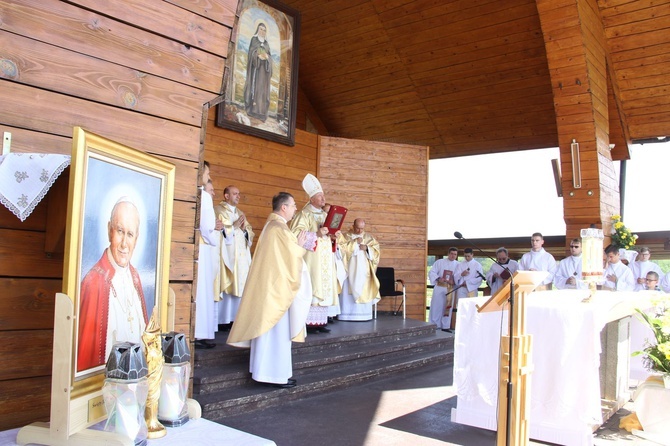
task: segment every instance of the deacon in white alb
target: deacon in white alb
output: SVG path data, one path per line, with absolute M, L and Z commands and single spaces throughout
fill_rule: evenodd
M 588 285 L 582 278 L 582 247 L 580 239 L 576 238 L 570 242 L 570 250 L 571 256 L 565 258 L 560 261 L 558 268 L 554 277 L 554 286 L 558 289 L 587 289 Z

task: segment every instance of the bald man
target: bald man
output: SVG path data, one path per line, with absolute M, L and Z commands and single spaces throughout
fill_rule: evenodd
M 145 301 L 139 274 L 130 262 L 139 236 L 140 217 L 136 206 L 126 197 L 121 197 L 113 207 L 108 225 L 109 246 L 103 253 L 101 258 L 88 272 L 81 283 L 77 354 L 77 372 L 83 371 L 105 364 L 114 343 L 123 341 L 139 343 L 148 321 Z

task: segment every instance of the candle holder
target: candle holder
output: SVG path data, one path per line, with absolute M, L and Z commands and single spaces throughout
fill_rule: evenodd
M 164 425 L 170 427 L 178 427 L 189 421 L 187 401 L 188 384 L 190 375 L 190 352 L 184 334 L 171 332 L 163 335 L 162 346 L 164 358 L 163 373 L 158 411 L 158 420 Z
M 145 407 L 148 393 L 147 366 L 141 345 L 127 342 L 113 344 L 107 363 L 106 376 L 102 389 L 103 398 L 108 417 L 104 429 L 105 431 L 114 432 L 132 440 L 136 446 L 144 446 L 147 442 L 147 427 L 144 416 Z
M 589 296 L 582 301 L 586 302 L 590 302 L 595 295 L 597 284 L 602 281 L 604 272 L 603 263 L 603 251 L 604 235 L 602 229 L 594 228 L 587 228 L 580 231 L 580 235 L 582 242 L 582 280 L 586 282 L 590 291 Z

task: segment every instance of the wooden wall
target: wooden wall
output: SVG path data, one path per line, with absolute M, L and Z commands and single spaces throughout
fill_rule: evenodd
M 294 194 L 299 210 L 309 200 L 301 185 L 305 174 L 312 173 L 319 177 L 328 202 L 349 208 L 345 227 L 349 226 L 357 216 L 365 218 L 367 230 L 378 238 L 382 248 L 381 266 L 392 266 L 396 268 L 396 276 L 405 280 L 408 294 L 407 316 L 423 320 L 425 312 L 427 229 L 427 181 L 428 147 L 423 147 L 318 136 L 301 130 L 296 130 L 296 146 L 290 147 L 229 131 L 215 126 L 215 112 L 210 110 L 205 147 L 205 157 L 211 164 L 211 173 L 217 195 L 215 201 L 223 200 L 223 189 L 229 185 L 236 185 L 241 191 L 240 207 L 246 214 L 258 236 L 271 209 L 271 198 L 281 190 Z M 303 119 L 309 108 L 299 101 L 298 114 Z M 380 311 L 391 311 L 391 301 L 383 301 L 379 307 Z
M 236 185 L 241 193 L 239 208 L 245 213 L 255 232 L 258 236 L 272 208 L 272 197 L 282 190 L 293 194 L 299 207 L 302 199 L 305 195 L 301 185 L 306 172 L 316 173 L 317 167 L 317 135 L 300 130 L 296 131 L 296 145 L 292 147 L 234 132 L 215 126 L 215 109 L 211 108 L 209 115 L 205 145 L 205 158 L 211 165 L 210 171 L 216 194 L 214 199 L 215 203 L 222 201 L 224 188 L 230 185 Z
M 3 111 L 0 115 L 0 132 L 11 132 L 13 152 L 71 153 L 73 127 L 78 126 L 112 140 L 160 157 L 176 165 L 176 181 L 171 251 L 170 282 L 177 295 L 176 330 L 188 333 L 190 328 L 194 248 L 194 227 L 197 173 L 202 147 L 202 120 L 206 105 L 220 94 L 228 44 L 237 6 L 237 0 L 211 0 L 205 3 L 189 0 L 125 0 L 121 2 L 102 0 L 5 0 L 0 5 L 0 97 Z M 61 289 L 63 262 L 62 249 L 45 248 L 46 233 L 53 224 L 64 225 L 66 201 L 52 191 L 23 224 L 3 207 L 0 211 L 0 355 L 4 364 L 0 371 L 0 430 L 16 427 L 38 420 L 48 420 L 49 406 L 54 293 Z M 58 218 L 46 217 L 50 208 L 61 211 Z M 67 188 L 67 175 L 60 180 Z
M 191 331 L 197 172 L 203 153 L 213 163 L 212 173 L 219 195 L 227 184 L 237 184 L 243 195 L 240 206 L 259 231 L 270 210 L 271 197 L 279 190 L 290 191 L 300 204 L 307 200 L 300 183 L 307 172 L 324 174 L 324 182 L 330 201 L 342 203 L 367 218 L 372 232 L 379 236 L 384 250 L 382 264 L 395 266 L 410 288 L 410 315 L 423 315 L 425 252 L 427 148 L 326 140 L 324 156 L 319 160 L 319 138 L 312 133 L 296 131 L 296 147 L 288 147 L 220 129 L 214 125 L 214 109 L 209 107 L 221 93 L 224 65 L 238 1 L 234 0 L 125 0 L 117 3 L 104 0 L 5 0 L 0 3 L 0 132 L 12 133 L 12 152 L 70 154 L 74 125 L 176 164 L 176 180 L 171 250 L 170 284 L 177 294 L 176 330 L 187 333 Z M 0 370 L 0 431 L 49 418 L 49 406 L 54 294 L 62 287 L 63 246 L 51 243 L 54 227 L 61 227 L 55 238 L 63 238 L 68 178 L 66 173 L 24 223 L 0 206 L 0 353 L 4 366 Z M 349 150 L 373 160 L 367 172 L 371 195 L 349 179 L 355 164 L 340 163 L 335 151 L 339 144 L 346 155 Z M 309 123 L 322 134 L 328 132 L 302 91 L 299 97 L 298 122 L 303 129 Z M 393 221 L 384 218 L 393 210 Z
M 328 202 L 348 207 L 346 224 L 349 228 L 355 218 L 362 217 L 366 222 L 366 230 L 377 238 L 381 247 L 380 266 L 395 267 L 396 277 L 405 280 L 407 295 L 407 316 L 425 321 L 427 234 L 427 178 L 429 153 L 428 147 L 326 137 L 320 137 L 319 176 Z M 391 311 L 393 300 L 382 300 L 379 305 L 379 311 Z

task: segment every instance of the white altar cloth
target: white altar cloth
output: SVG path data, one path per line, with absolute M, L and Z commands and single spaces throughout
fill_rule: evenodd
M 526 297 L 527 319 L 527 333 L 532 335 L 531 365 L 535 368 L 530 376 L 531 406 L 528 414 L 530 422 L 530 437 L 537 440 L 566 445 L 592 445 L 594 427 L 602 424 L 599 369 L 601 348 L 600 333 L 607 323 L 632 313 L 635 307 L 648 305 L 646 298 L 637 293 L 598 291 L 591 303 L 581 303 L 589 294 L 588 290 L 535 291 Z M 457 394 L 457 407 L 452 410 L 451 420 L 455 422 L 492 430 L 497 430 L 497 406 L 500 336 L 508 332 L 508 311 L 478 313 L 475 305 L 484 303 L 486 298 L 459 299 L 457 325 L 455 337 L 454 384 Z
M 173 428 L 167 426 L 167 435 L 163 438 L 147 441 L 147 446 L 211 446 L 215 445 L 220 446 L 274 446 L 275 442 L 225 426 L 202 418 L 189 420 L 185 425 Z M 0 432 L 0 445 L 5 446 L 16 446 L 16 436 L 19 430 L 19 428 Z M 104 426 L 104 422 L 99 424 Z

